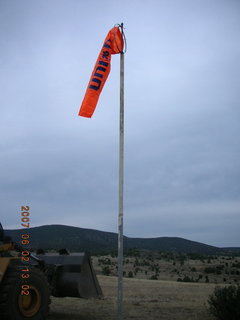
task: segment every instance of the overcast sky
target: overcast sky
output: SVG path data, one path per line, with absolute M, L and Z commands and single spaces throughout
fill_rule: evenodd
M 118 200 L 119 56 L 113 56 L 111 72 L 100 97 L 98 105 L 92 119 L 82 118 L 77 115 L 92 71 L 106 34 L 117 23 L 124 23 L 127 40 L 127 52 L 125 56 L 125 182 L 124 235 L 132 237 L 147 237 L 176 236 L 218 246 L 240 246 L 240 103 L 240 40 L 240 2 L 236 0 L 147 0 L 129 1 L 37 0 L 0 0 L 0 78 L 1 98 L 0 119 L 0 183 L 1 221 L 5 228 L 21 228 L 21 205 L 31 206 L 31 227 L 49 224 L 62 224 L 108 231 L 117 232 Z

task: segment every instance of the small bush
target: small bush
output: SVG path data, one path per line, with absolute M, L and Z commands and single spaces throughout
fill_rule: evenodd
M 213 294 L 208 298 L 209 309 L 211 313 L 216 319 L 221 320 L 239 320 L 240 318 L 240 287 L 239 285 L 235 286 L 231 285 L 232 286 L 224 287 L 225 288 L 216 287 Z
M 234 263 L 233 262 L 232 267 L 240 268 L 240 262 L 236 262 L 238 263 Z
M 131 278 L 133 278 L 133 272 L 131 271 L 128 272 L 128 277 Z
M 205 273 L 215 273 L 216 271 L 217 270 L 213 267 L 206 267 L 204 270 Z
M 178 278 L 177 281 L 180 282 L 196 282 L 193 280 L 194 279 L 187 276 L 186 276 L 182 279 L 183 278 Z
M 191 278 L 187 276 L 186 276 L 181 280 L 184 282 L 194 282 L 193 278 Z
M 102 274 L 108 276 L 111 274 L 111 271 L 109 267 L 108 266 L 104 266 L 102 269 Z

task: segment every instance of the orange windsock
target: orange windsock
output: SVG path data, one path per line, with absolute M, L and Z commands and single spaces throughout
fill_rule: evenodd
M 99 55 L 93 71 L 90 80 L 78 115 L 81 116 L 91 118 L 93 114 L 97 104 L 100 94 L 107 79 L 110 71 L 111 54 L 115 54 L 123 52 L 124 43 L 122 33 L 119 27 L 113 27 L 109 32 L 107 36 L 104 41 L 104 43 Z

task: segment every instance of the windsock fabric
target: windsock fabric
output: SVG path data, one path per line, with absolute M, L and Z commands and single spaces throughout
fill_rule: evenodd
M 107 36 L 104 41 L 104 43 L 99 55 L 93 71 L 90 80 L 78 115 L 81 116 L 91 118 L 93 114 L 95 109 L 101 92 L 108 77 L 110 70 L 111 55 L 120 53 L 123 51 L 124 43 L 122 34 L 119 27 L 113 27 L 109 32 Z

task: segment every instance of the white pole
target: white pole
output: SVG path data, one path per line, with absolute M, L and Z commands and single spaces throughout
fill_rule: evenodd
M 118 227 L 118 297 L 117 301 L 118 307 L 118 315 L 117 320 L 123 320 L 123 202 L 124 168 L 124 55 L 123 51 L 120 55 L 120 118 L 119 127 L 120 131 L 119 138 L 119 204 Z M 121 25 L 121 29 L 123 32 L 123 22 Z

